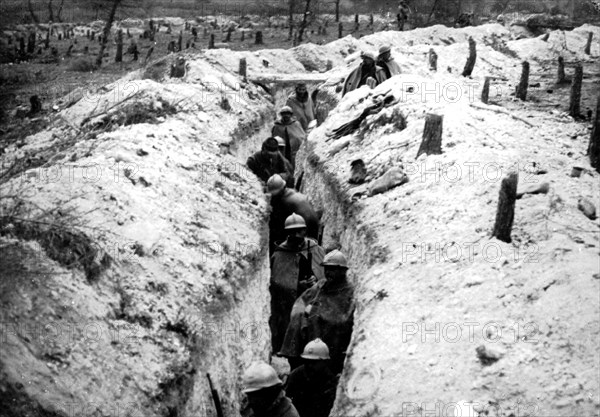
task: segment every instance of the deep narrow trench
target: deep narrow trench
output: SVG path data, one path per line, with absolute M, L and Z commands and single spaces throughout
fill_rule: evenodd
M 356 208 L 351 201 L 344 198 L 344 193 L 337 189 L 333 176 L 334 172 L 328 172 L 332 167 L 328 166 L 327 160 L 322 159 L 311 153 L 308 141 L 304 142 L 298 154 L 297 166 L 294 174 L 296 180 L 302 175 L 302 183 L 297 191 L 307 196 L 316 212 L 321 216 L 320 223 L 323 234 L 321 244 L 326 253 L 336 249 L 342 251 L 347 257 L 350 267 L 347 273 L 348 282 L 355 288 L 357 284 L 357 279 L 377 258 L 381 258 L 382 253 L 374 248 L 369 235 L 360 230 L 356 230 L 354 222 L 354 212 Z M 259 150 L 263 141 L 271 135 L 271 130 L 279 109 L 284 106 L 289 94 L 293 93 L 293 86 L 275 86 L 270 90 L 274 105 L 273 119 L 265 120 L 261 128 L 247 139 L 234 143 L 232 149 L 240 164 L 245 164 L 247 157 Z M 287 377 L 290 371 L 290 367 L 287 359 L 271 352 L 270 361 L 277 371 Z M 338 373 L 337 386 L 337 394 L 345 389 L 344 385 L 346 368 L 349 361 L 345 360 L 343 369 Z M 318 85 L 308 83 L 309 93 Z M 266 308 L 271 315 L 271 306 L 267 304 Z M 351 337 L 347 351 L 349 352 L 353 337 Z

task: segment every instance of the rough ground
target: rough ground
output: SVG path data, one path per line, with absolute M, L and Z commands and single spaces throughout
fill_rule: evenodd
M 350 255 L 352 276 L 359 294 L 355 329 L 333 416 L 445 415 L 530 415 L 553 416 L 596 415 L 600 412 L 599 368 L 599 221 L 586 218 L 577 206 L 582 197 L 599 206 L 598 174 L 590 167 L 586 155 L 590 123 L 575 123 L 565 112 L 568 88 L 555 98 L 544 90 L 554 87 L 548 79 L 532 95 L 532 102 L 514 102 L 510 94 L 518 77 L 519 59 L 531 59 L 540 77 L 543 70 L 541 61 L 556 57 L 555 43 L 544 46 L 530 39 L 506 43 L 520 57 L 514 58 L 478 43 L 478 60 L 471 80 L 455 75 L 465 61 L 467 34 L 480 41 L 493 31 L 503 36 L 502 28 L 488 25 L 464 30 L 452 30 L 436 27 L 403 34 L 385 33 L 363 38 L 367 46 L 391 41 L 405 73 L 371 90 L 364 88 L 346 95 L 322 126 L 311 134 L 306 156 L 304 184 L 317 208 L 325 210 L 326 246 L 341 245 Z M 550 183 L 549 194 L 526 195 L 517 201 L 512 241 L 509 245 L 490 237 L 495 217 L 500 181 L 512 169 L 519 171 L 519 187 Z M 390 89 L 400 102 L 365 120 L 356 134 L 333 140 L 326 134 L 361 113 L 374 95 Z M 444 115 L 442 154 L 416 158 L 427 112 Z M 476 108 L 484 75 L 501 74 L 513 83 L 499 82 L 497 93 L 490 96 L 520 119 L 492 111 L 498 106 Z M 410 181 L 377 196 L 364 195 L 371 183 L 392 167 L 402 167 Z M 461 43 L 437 47 L 439 73 L 428 73 L 423 54 L 410 54 L 451 37 Z M 551 33 L 550 40 L 567 38 L 566 59 L 583 58 L 580 28 L 572 33 Z M 350 162 L 361 157 L 367 164 L 367 185 L 350 186 Z M 587 92 L 587 104 L 597 100 L 598 81 L 591 80 Z M 402 113 L 408 122 L 404 131 L 388 122 Z M 599 50 L 596 42 L 587 72 L 597 68 Z M 569 177 L 573 166 L 583 166 L 585 174 L 578 178 Z M 405 47 L 407 36 L 415 39 L 413 47 Z M 474 95 L 470 95 L 467 83 L 474 83 Z
M 271 117 L 272 107 L 264 93 L 250 84 L 228 99 L 230 110 L 223 110 L 221 92 L 237 78 L 202 60 L 192 61 L 184 81 L 164 79 L 156 69 L 151 75 L 161 83 L 133 74 L 104 88 L 97 96 L 84 98 L 58 113 L 50 128 L 8 147 L 4 160 L 2 195 L 0 321 L 3 326 L 0 359 L 0 415 L 139 415 L 150 416 L 215 414 L 205 373 L 210 372 L 228 415 L 236 413 L 240 405 L 239 370 L 255 358 L 267 358 L 269 342 L 267 322 L 267 257 L 265 253 L 267 207 L 260 184 L 230 155 L 221 154 L 219 142 L 254 142 L 253 134 Z
M 467 402 L 476 403 L 481 415 L 597 415 L 600 408 L 598 337 L 598 220 L 588 220 L 576 207 L 581 196 L 598 205 L 598 174 L 591 170 L 585 155 L 590 123 L 574 122 L 565 112 L 568 86 L 553 86 L 552 67 L 559 52 L 569 64 L 568 76 L 574 59 L 585 59 L 586 75 L 582 109 L 591 106 L 598 94 L 597 75 L 599 27 L 584 27 L 571 32 L 552 32 L 547 42 L 528 39 L 514 40 L 511 32 L 496 24 L 458 30 L 436 26 L 404 33 L 384 32 L 357 39 L 347 37 L 324 46 L 304 45 L 292 50 L 247 53 L 251 73 L 317 71 L 330 59 L 334 66 L 323 90 L 330 93 L 358 59 L 360 49 L 389 42 L 405 73 L 372 91 L 362 89 L 347 95 L 308 139 L 304 186 L 326 221 L 326 246 L 340 245 L 349 255 L 359 300 L 354 336 L 332 416 L 439 415 L 472 415 Z M 4 274 L 0 323 L 5 323 L 0 361 L 2 405 L 9 415 L 70 415 L 67 407 L 74 402 L 77 413 L 94 415 L 132 408 L 142 415 L 215 415 L 204 373 L 212 374 L 229 415 L 236 415 L 240 398 L 239 371 L 253 359 L 268 356 L 265 235 L 266 206 L 257 183 L 237 164 L 259 144 L 274 110 L 261 88 L 244 83 L 245 94 L 236 94 L 237 55 L 223 50 L 208 53 L 209 58 L 187 56 L 191 67 L 182 81 L 164 80 L 168 58 L 102 89 L 91 99 L 64 104 L 49 129 L 10 144 L 4 156 L 11 178 L 2 185 L 3 206 L 2 241 Z M 490 239 L 500 180 L 512 166 L 519 170 L 521 185 L 551 184 L 549 194 L 527 195 L 517 202 L 512 245 Z M 381 195 L 361 196 L 367 187 L 348 185 L 350 162 L 361 157 L 367 164 L 369 184 L 391 167 L 403 166 L 410 181 Z M 400 102 L 365 121 L 356 134 L 333 141 L 325 134 L 360 113 L 375 93 L 391 89 Z M 426 112 L 444 114 L 443 155 L 416 157 Z M 515 102 L 512 96 L 523 58 L 532 60 L 532 82 L 540 82 L 527 103 Z M 474 107 L 485 75 L 499 75 L 490 98 L 520 119 Z M 471 80 L 459 77 L 466 58 L 468 35 L 478 41 L 478 60 Z M 426 54 L 431 46 L 438 52 L 438 74 L 427 71 Z M 586 30 L 595 32 L 591 58 L 582 55 Z M 218 144 L 228 141 L 238 157 L 222 155 Z M 580 179 L 568 176 L 575 165 L 586 168 Z M 98 181 L 94 172 L 80 168 L 92 164 L 101 169 Z M 391 122 L 404 114 L 407 128 Z M 15 207 L 12 195 L 17 193 L 24 204 Z M 21 219 L 43 222 L 34 228 Z M 260 333 L 247 335 L 256 323 Z

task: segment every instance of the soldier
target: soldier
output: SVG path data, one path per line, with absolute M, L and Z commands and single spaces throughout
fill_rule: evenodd
M 376 65 L 376 60 L 374 54 L 369 52 L 361 52 L 362 63 L 358 67 L 349 74 L 344 83 L 343 87 L 342 96 L 349 92 L 354 90 L 364 85 L 368 85 L 373 88 L 387 79 L 385 72 L 382 68 Z
M 282 382 L 277 375 L 276 371 L 269 365 L 263 362 L 259 362 L 252 365 L 246 370 L 243 376 L 244 392 L 247 396 L 249 405 L 253 413 L 249 415 L 256 417 L 299 417 L 296 409 L 288 397 L 286 397 L 282 387 Z
M 317 240 L 318 242 L 319 226 L 319 218 L 305 195 L 290 188 L 286 187 L 286 183 L 280 175 L 273 175 L 267 182 L 267 190 L 271 195 L 271 201 L 272 211 L 269 222 L 270 230 L 270 253 L 274 254 L 275 242 L 283 241 L 286 237 L 285 226 L 285 220 L 293 213 L 299 214 L 304 220 L 307 226 L 307 236 Z
M 284 156 L 287 158 L 295 169 L 295 156 L 302 143 L 306 138 L 306 134 L 302 126 L 293 115 L 292 107 L 285 106 L 280 109 L 280 119 L 276 120 L 272 130 L 272 136 L 280 136 L 285 140 L 286 147 Z
M 289 161 L 284 158 L 279 151 L 277 139 L 270 137 L 263 142 L 261 151 L 255 153 L 247 159 L 247 166 L 253 173 L 263 181 L 266 181 L 275 174 L 279 174 L 291 188 L 293 185 L 293 169 Z
M 293 305 L 298 296 L 319 280 L 324 278 L 324 272 L 321 264 L 324 256 L 324 249 L 320 247 L 315 239 L 306 237 L 306 221 L 299 215 L 294 213 L 285 220 L 285 230 L 288 238 L 282 242 L 276 242 L 274 252 L 271 258 L 271 279 L 270 283 L 271 303 L 271 315 L 270 322 L 273 352 L 278 352 L 281 347 L 289 321 L 290 313 Z
M 379 48 L 379 54 L 377 60 L 377 64 L 385 71 L 387 78 L 391 78 L 393 76 L 402 73 L 398 64 L 391 55 L 391 48 L 388 44 Z
M 308 131 L 309 125 L 315 118 L 314 111 L 314 104 L 307 90 L 306 83 L 302 82 L 296 85 L 294 94 L 290 95 L 285 105 L 288 106 L 293 110 L 293 114 L 300 123 L 305 132 Z
M 330 365 L 330 356 L 328 347 L 322 340 L 317 338 L 306 345 L 301 356 L 303 364 L 292 371 L 288 377 L 285 387 L 286 394 L 291 400 L 301 417 L 327 417 L 334 403 L 338 378 L 331 370 Z
M 310 340 L 320 338 L 326 343 L 330 351 L 333 372 L 337 373 L 342 370 L 347 348 L 351 337 L 353 325 L 353 317 L 355 305 L 352 286 L 347 280 L 346 273 L 348 268 L 346 258 L 343 253 L 338 250 L 334 250 L 325 256 L 323 263 L 325 278 L 304 292 L 295 302 L 291 312 L 290 321 L 284 340 L 280 355 L 288 358 L 291 367 L 297 367 L 303 347 Z

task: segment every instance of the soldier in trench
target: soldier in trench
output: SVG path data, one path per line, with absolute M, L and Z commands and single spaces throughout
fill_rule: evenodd
M 278 141 L 274 137 L 269 137 L 263 142 L 261 150 L 255 153 L 248 158 L 246 163 L 249 169 L 259 178 L 265 182 L 274 174 L 278 174 L 288 186 L 293 187 L 293 170 L 289 161 L 285 159 L 283 155 L 279 151 Z
M 283 106 L 280 111 L 280 119 L 276 120 L 272 130 L 272 136 L 279 136 L 283 138 L 286 146 L 284 155 L 287 160 L 289 160 L 295 170 L 295 159 L 299 148 L 306 138 L 306 134 L 299 121 L 294 116 L 292 108 L 288 106 Z
M 285 105 L 288 106 L 293 110 L 293 114 L 300 123 L 305 132 L 308 132 L 309 125 L 315 118 L 314 104 L 312 99 L 308 92 L 306 83 L 302 82 L 296 85 L 294 94 L 290 95 Z
M 280 244 L 276 244 L 271 260 L 271 279 L 270 283 L 271 303 L 271 315 L 269 323 L 271 328 L 273 352 L 278 352 L 282 345 L 289 321 L 290 313 L 293 305 L 298 296 L 319 280 L 324 279 L 324 272 L 321 264 L 324 257 L 324 251 L 314 238 L 306 238 L 306 221 L 299 215 L 294 213 L 285 220 L 285 230 L 288 238 Z
M 380 47 L 377 61 L 377 65 L 379 65 L 385 71 L 387 78 L 391 78 L 393 76 L 401 73 L 400 67 L 393 57 L 391 55 L 391 48 L 389 45 L 385 45 Z
M 328 417 L 335 399 L 338 378 L 331 370 L 329 349 L 323 341 L 317 338 L 306 345 L 301 356 L 303 364 L 292 371 L 288 377 L 285 386 L 286 395 L 289 397 L 299 413 L 300 417 Z
M 347 93 L 356 89 L 364 85 L 368 85 L 371 89 L 385 81 L 387 77 L 384 70 L 380 66 L 376 65 L 376 59 L 374 54 L 370 52 L 363 52 L 361 53 L 362 63 L 350 73 L 343 84 L 342 97 Z
M 302 348 L 311 340 L 319 338 L 326 343 L 330 351 L 332 371 L 337 374 L 342 370 L 347 348 L 351 337 L 353 325 L 353 317 L 355 306 L 353 286 L 348 282 L 346 274 L 348 267 L 345 255 L 337 249 L 326 255 L 323 262 L 325 278 L 304 292 L 294 303 L 280 355 L 286 357 L 292 369 L 296 368 L 301 360 Z
M 289 398 L 287 398 L 283 389 L 282 382 L 277 375 L 276 371 L 268 364 L 259 362 L 252 365 L 244 372 L 243 378 L 244 392 L 248 399 L 248 404 L 251 410 L 244 410 L 241 414 L 245 417 L 299 417 L 299 414 Z
M 274 254 L 275 244 L 283 241 L 287 236 L 285 229 L 285 220 L 293 213 L 300 214 L 306 223 L 307 229 L 307 236 L 318 241 L 319 236 L 319 218 L 305 195 L 296 191 L 287 184 L 280 175 L 273 175 L 267 182 L 267 190 L 271 195 L 271 204 L 272 210 L 269 222 L 270 234 L 270 254 Z

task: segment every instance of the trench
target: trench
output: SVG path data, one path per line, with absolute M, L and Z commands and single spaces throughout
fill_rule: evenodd
M 316 212 L 321 214 L 321 224 L 323 228 L 322 245 L 326 253 L 334 249 L 339 249 L 346 255 L 350 265 L 348 272 L 348 280 L 354 285 L 356 294 L 361 277 L 375 263 L 385 261 L 387 255 L 386 248 L 377 248 L 375 235 L 368 230 L 358 226 L 356 218 L 360 209 L 340 187 L 335 177 L 335 169 L 329 165 L 327 160 L 312 152 L 306 140 L 298 152 L 298 166 L 295 172 L 296 181 L 302 173 L 302 183 L 299 191 L 307 196 Z M 263 120 L 262 128 L 255 134 L 232 143 L 231 151 L 241 164 L 245 164 L 246 158 L 261 148 L 263 140 L 271 135 L 272 120 Z M 347 379 L 346 374 L 350 373 L 348 362 L 351 352 L 352 341 L 356 336 L 356 323 L 348 349 L 348 355 L 337 386 L 336 402 L 332 409 L 334 413 L 338 401 L 346 401 L 347 395 L 339 395 L 347 390 Z M 287 85 L 272 85 L 270 89 L 275 111 L 285 104 L 288 95 L 294 88 Z M 287 360 L 272 355 L 272 365 L 279 371 L 289 372 Z M 306 82 L 309 92 L 319 83 Z M 270 317 L 270 304 L 262 308 L 268 311 Z

